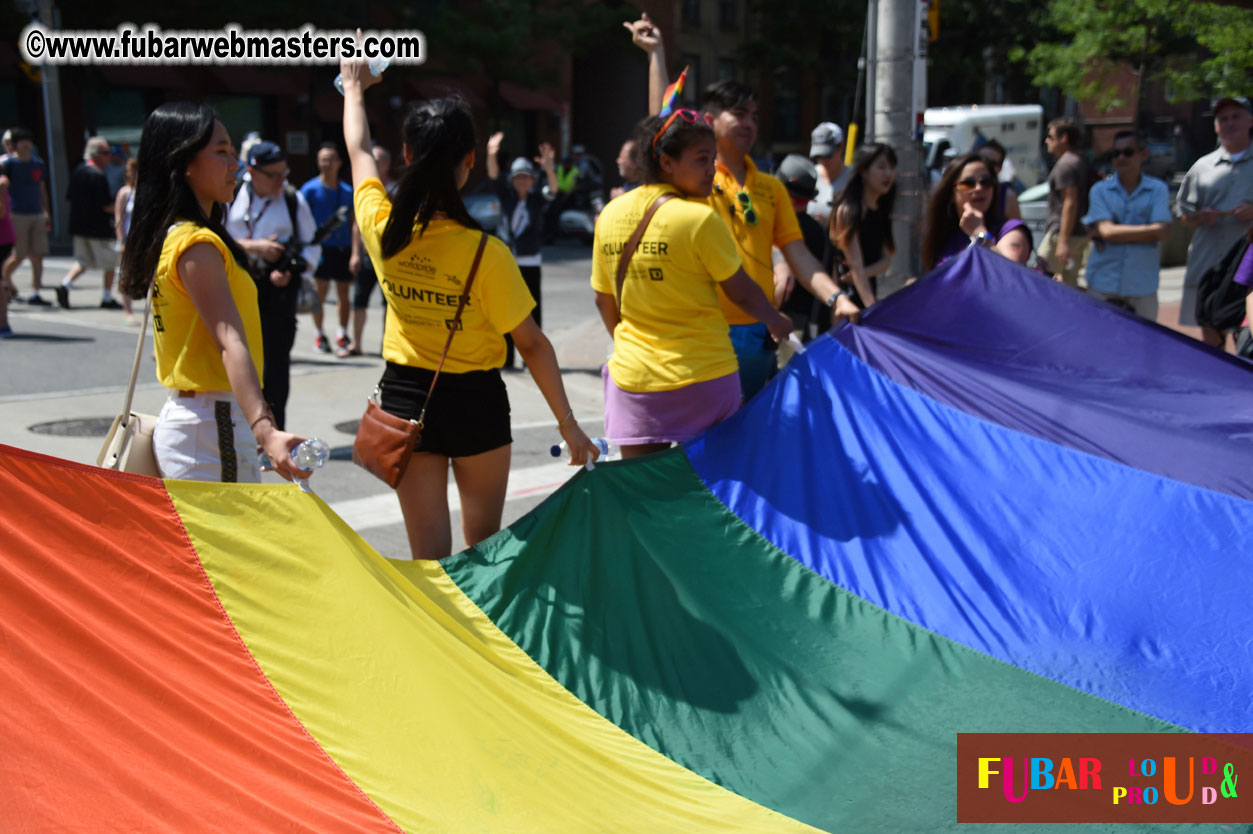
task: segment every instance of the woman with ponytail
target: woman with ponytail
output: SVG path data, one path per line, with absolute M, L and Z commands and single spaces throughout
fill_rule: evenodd
M 766 326 L 776 343 L 791 334 L 791 318 L 779 312 L 746 272 L 726 224 L 704 200 L 713 190 L 716 152 L 715 135 L 704 114 L 681 108 L 665 119 L 651 116 L 638 123 L 632 138 L 636 163 L 645 183 L 609 203 L 598 218 L 595 231 L 591 282 L 598 311 L 614 342 L 614 352 L 603 372 L 606 436 L 621 447 L 624 459 L 649 454 L 696 436 L 737 411 L 742 399 L 739 366 L 727 321 L 719 307 L 719 287 L 733 303 Z M 619 294 L 617 275 L 622 252 L 653 205 L 656 210 L 630 259 Z
M 156 461 L 163 477 L 193 480 L 259 482 L 258 447 L 264 451 L 275 470 L 286 479 L 309 477 L 291 461 L 290 453 L 304 438 L 278 430 L 261 390 L 262 343 L 255 285 L 246 269 L 244 253 L 223 227 L 223 204 L 232 201 L 238 160 L 226 129 L 209 107 L 187 102 L 163 104 L 147 118 L 141 138 L 134 206 L 122 256 L 122 289 L 130 298 L 143 299 L 152 285 L 152 311 L 157 377 L 171 392 L 159 416 L 153 439 Z
M 344 94 L 344 134 L 352 170 L 355 216 L 390 311 L 382 352 L 388 363 L 379 385 L 381 408 L 400 417 L 414 419 L 423 407 L 483 235 L 463 205 L 459 192 L 474 165 L 476 141 L 468 105 L 454 97 L 415 105 L 403 123 L 404 166 L 391 202 L 378 177 L 364 107 L 364 90 L 378 81 L 361 59 L 341 63 Z M 447 481 L 450 464 L 460 494 L 463 535 L 468 547 L 500 530 L 512 444 L 507 393 L 500 372 L 506 353 L 504 334 L 509 334 L 551 410 L 575 466 L 596 458 L 597 452 L 577 422 L 567 398 L 553 347 L 530 315 L 535 303 L 509 250 L 500 240 L 488 237 L 456 335 L 452 342 L 427 413 L 421 438 L 397 490 L 414 558 L 434 559 L 450 555 L 452 547 Z

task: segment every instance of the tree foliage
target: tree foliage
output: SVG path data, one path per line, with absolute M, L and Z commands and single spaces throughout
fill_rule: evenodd
M 1111 80 L 1120 63 L 1140 72 L 1142 93 L 1150 82 L 1163 81 L 1174 101 L 1246 90 L 1253 64 L 1253 50 L 1248 33 L 1253 32 L 1253 10 L 1185 0 L 1051 0 L 1044 12 L 1044 20 L 1058 33 L 1055 39 L 1043 40 L 1030 49 L 1018 48 L 1013 57 L 1026 59 L 1036 84 L 1055 86 L 1075 99 L 1092 102 L 1105 111 L 1128 103 Z

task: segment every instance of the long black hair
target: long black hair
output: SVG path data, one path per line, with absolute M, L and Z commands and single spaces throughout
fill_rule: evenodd
M 846 250 L 858 233 L 863 219 L 865 174 L 878 158 L 885 157 L 894 169 L 898 166 L 897 156 L 891 146 L 883 143 L 874 143 L 862 147 L 857 153 L 850 176 L 831 213 L 829 235 L 834 244 Z M 876 210 L 890 219 L 897 193 L 897 186 L 895 180 L 889 190 L 879 197 Z M 847 207 L 847 216 L 851 218 L 852 224 L 845 232 L 842 240 L 837 237 L 837 221 L 841 207 Z M 896 252 L 891 222 L 885 224 L 884 246 L 890 252 Z
M 419 236 L 424 232 L 436 211 L 443 211 L 452 219 L 469 228 L 478 228 L 461 199 L 456 172 L 465 158 L 476 147 L 473 119 L 468 104 L 456 96 L 423 102 L 414 106 L 406 117 L 403 127 L 403 142 L 412 154 L 412 162 L 400 171 L 391 213 L 381 238 L 381 247 L 384 258 L 392 257 L 405 248 L 412 239 L 416 221 Z
M 138 166 L 134 188 L 135 203 L 121 261 L 121 291 L 132 298 L 144 298 L 155 275 L 167 231 L 177 220 L 186 220 L 208 228 L 222 240 L 240 264 L 246 263 L 245 253 L 223 226 L 224 208 L 216 202 L 207 217 L 186 178 L 187 168 L 198 153 L 209 144 L 218 118 L 211 107 L 190 102 L 172 102 L 160 106 L 149 115 L 143 128 L 137 160 Z
M 631 155 L 636 166 L 643 174 L 644 184 L 655 184 L 665 181 L 659 157 L 663 154 L 677 160 L 688 147 L 704 137 L 712 138 L 714 134 L 711 126 L 701 117 L 694 122 L 690 122 L 681 117 L 676 118 L 654 146 L 654 139 L 669 117 L 649 116 L 640 121 L 636 126 L 632 135 L 633 144 Z
M 962 170 L 969 164 L 976 163 L 984 167 L 992 181 L 992 201 L 985 215 L 985 226 L 993 231 L 999 228 L 1002 211 L 1000 204 L 1000 189 L 997 185 L 997 179 L 990 163 L 978 153 L 970 153 L 954 159 L 946 168 L 939 183 L 934 188 L 927 208 L 921 251 L 923 269 L 928 271 L 934 268 L 946 243 L 960 231 L 960 218 L 955 208 L 954 195 Z

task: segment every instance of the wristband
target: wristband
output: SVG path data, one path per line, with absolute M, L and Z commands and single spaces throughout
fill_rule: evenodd
M 976 235 L 972 235 L 970 238 L 972 245 L 979 245 L 988 248 L 993 248 L 994 244 L 993 238 L 987 232 L 981 232 Z
M 252 430 L 255 436 L 255 428 L 257 424 L 263 420 L 269 420 L 274 427 L 277 427 L 271 410 L 267 403 L 262 413 L 250 423 L 250 430 Z
M 838 289 L 825 301 L 825 305 L 829 308 L 833 308 L 837 300 L 842 296 L 846 295 L 846 291 Z

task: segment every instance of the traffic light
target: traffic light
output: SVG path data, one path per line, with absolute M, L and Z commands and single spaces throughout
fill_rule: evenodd
M 929 38 L 931 42 L 937 41 L 939 34 L 939 6 L 940 0 L 930 0 L 928 5 L 927 16 L 930 33 Z

